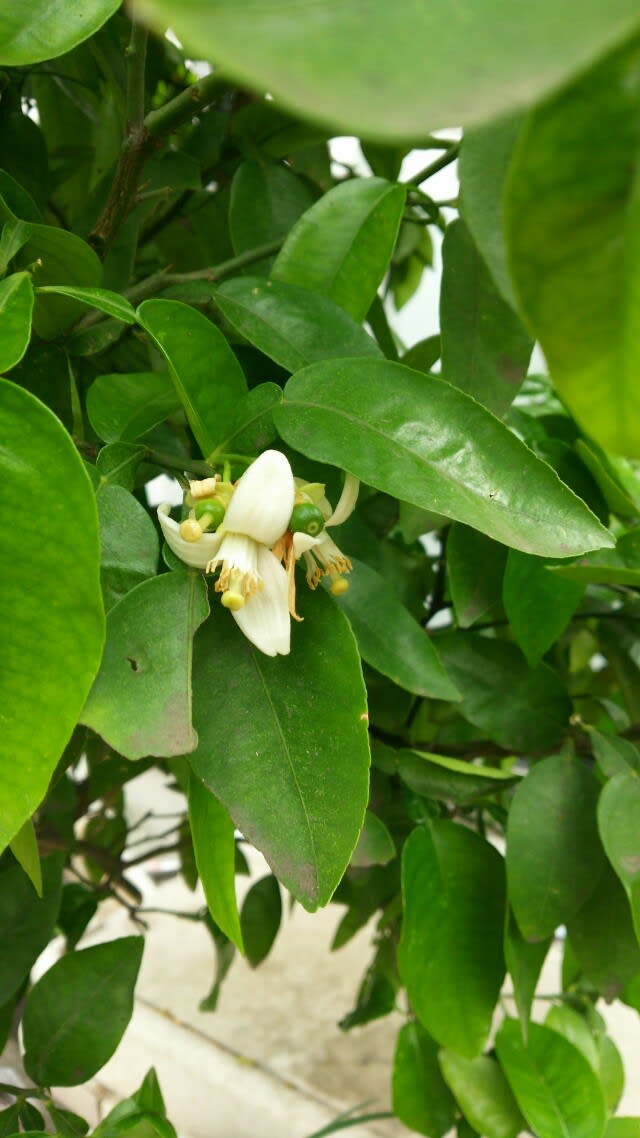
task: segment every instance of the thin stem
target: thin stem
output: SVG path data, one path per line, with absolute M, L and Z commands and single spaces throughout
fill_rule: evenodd
M 227 85 L 222 83 L 218 75 L 213 73 L 205 76 L 196 83 L 188 87 L 162 107 L 152 111 L 145 117 L 144 124 L 149 138 L 164 137 L 192 118 L 198 110 L 211 103 L 215 95 L 226 89 Z
M 419 186 L 425 181 L 441 170 L 445 168 L 457 159 L 460 149 L 460 144 L 457 142 L 452 145 L 437 159 L 425 167 L 415 175 L 405 181 L 407 186 Z
M 174 455 L 164 454 L 151 448 L 146 448 L 145 458 L 148 462 L 161 467 L 181 473 L 188 471 L 203 477 L 210 477 L 212 469 L 209 464 L 201 460 L 190 459 L 189 457 L 181 458 Z
M 141 25 L 134 22 L 132 26 L 130 41 L 125 53 L 127 66 L 126 114 L 128 130 L 132 133 L 141 129 L 144 122 L 145 98 L 145 77 L 147 42 L 148 36 L 147 30 Z

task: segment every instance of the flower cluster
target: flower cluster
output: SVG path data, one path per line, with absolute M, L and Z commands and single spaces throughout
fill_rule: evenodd
M 290 618 L 299 619 L 295 605 L 295 563 L 302 556 L 309 586 L 314 589 L 324 575 L 330 576 L 332 593 L 341 594 L 348 586 L 343 576 L 352 566 L 335 544 L 326 529 L 344 522 L 354 508 L 359 488 L 358 480 L 347 474 L 340 500 L 333 511 L 320 484 L 310 484 L 294 478 L 288 459 L 280 451 L 268 450 L 252 463 L 235 485 L 216 477 L 192 482 L 184 500 L 190 515 L 179 524 L 169 516 L 170 508 L 166 503 L 158 508 L 158 517 L 167 544 L 184 563 L 212 574 L 219 571 L 214 587 L 246 637 L 262 652 L 271 656 L 290 652 Z

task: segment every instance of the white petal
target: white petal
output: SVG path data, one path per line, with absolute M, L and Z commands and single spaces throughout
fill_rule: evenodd
M 315 546 L 319 545 L 328 537 L 323 529 L 320 535 L 314 537 L 303 532 L 297 532 L 293 533 L 292 538 L 293 555 L 295 560 Z
M 263 453 L 247 470 L 240 479 L 227 510 L 223 524 L 224 531 L 248 535 L 261 544 L 270 547 L 281 537 L 287 528 L 293 509 L 295 490 L 292 472 L 287 458 L 280 451 L 268 450 Z
M 325 525 L 330 526 L 335 526 L 339 525 L 347 519 L 352 513 L 356 503 L 359 491 L 360 481 L 348 472 L 345 477 L 345 481 L 341 495 L 333 513 L 327 520 Z
M 170 548 L 183 562 L 192 567 L 200 569 L 204 569 L 209 561 L 215 557 L 222 538 L 218 533 L 204 533 L 198 542 L 187 542 L 180 536 L 178 523 L 169 517 L 170 504 L 164 502 L 157 510 L 158 519 L 165 539 Z
M 231 613 L 244 635 L 261 651 L 270 656 L 290 654 L 290 619 L 288 605 L 288 580 L 286 572 L 282 565 L 270 551 L 261 546 L 258 555 L 258 569 L 263 581 L 264 587 L 254 595 L 250 597 L 241 609 Z

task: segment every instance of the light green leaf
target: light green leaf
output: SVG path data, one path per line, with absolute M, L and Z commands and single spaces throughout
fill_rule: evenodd
M 20 251 L 15 262 L 25 267 L 37 262 L 33 274 L 33 286 L 61 285 L 79 286 L 91 288 L 99 284 L 102 273 L 101 263 L 92 248 L 75 234 L 57 227 L 34 224 L 30 238 Z M 38 335 L 45 339 L 54 339 L 67 329 L 72 322 L 82 316 L 85 306 L 71 296 L 67 296 L 36 292 L 33 314 L 33 326 Z
M 88 390 L 86 403 L 89 419 L 96 433 L 108 443 L 120 440 L 133 441 L 177 411 L 182 405 L 169 375 L 158 372 L 99 375 Z
M 263 854 L 281 881 L 310 911 L 328 902 L 348 863 L 362 825 L 368 794 L 368 752 L 365 691 L 355 642 L 345 618 L 324 592 L 301 593 L 297 602 L 305 621 L 293 627 L 291 655 L 272 659 L 258 652 L 245 640 L 228 613 L 217 607 L 196 638 L 194 656 L 194 723 L 200 743 L 189 759 L 194 771 L 224 803 L 238 828 Z M 249 697 L 252 715 L 246 715 Z
M 142 956 L 144 941 L 143 937 L 133 936 L 114 940 L 63 956 L 41 978 L 29 993 L 23 1018 L 24 1064 L 28 1074 L 36 1084 L 71 1086 L 85 1082 L 103 1066 L 118 1046 L 132 1013 L 134 988 Z
M 104 619 L 99 582 L 99 542 L 97 513 L 91 484 L 75 447 L 57 418 L 26 390 L 0 379 L 0 480 L 3 490 L 0 508 L 0 624 L 5 630 L 0 668 L 0 795 L 3 805 L 0 826 L 0 848 L 4 848 L 43 800 L 54 769 L 71 734 L 99 664 L 104 638 Z M 45 511 L 24 509 L 24 502 L 47 502 Z M 34 676 L 37 672 L 38 710 L 34 716 Z
M 285 441 L 312 458 L 342 467 L 372 486 L 411 503 L 461 521 L 505 544 L 542 556 L 561 557 L 612 544 L 612 539 L 583 503 L 497 419 L 467 395 L 438 378 L 415 372 L 400 364 L 364 358 L 314 364 L 293 376 L 286 385 L 284 404 L 275 411 L 275 423 Z
M 235 425 L 238 403 L 246 394 L 246 381 L 237 359 L 219 329 L 198 311 L 181 302 L 166 300 L 147 300 L 137 310 L 138 319 L 169 364 L 170 373 L 203 456 L 207 457 Z
M 67 0 L 52 4 L 50 0 L 18 0 L 9 7 L 5 6 L 0 19 L 0 66 L 19 66 L 54 58 L 65 53 L 94 34 L 119 7 L 119 0 Z
M 385 865 L 396 856 L 396 847 L 392 837 L 382 820 L 375 814 L 368 810 L 366 810 L 363 827 L 351 860 L 351 865 L 357 867 L 367 867 L 373 865 Z
M 515 397 L 527 371 L 533 343 L 513 309 L 498 291 L 464 221 L 458 219 L 448 226 L 443 243 L 443 272 L 440 299 L 440 311 L 443 378 L 473 397 L 499 417 L 504 414 Z
M 349 577 L 349 589 L 336 600 L 347 616 L 355 634 L 362 658 L 370 665 L 407 690 L 419 695 L 448 700 L 460 699 L 459 693 L 447 675 L 428 634 L 409 613 L 386 580 L 372 568 L 357 559 L 352 559 L 353 570 Z
M 359 323 L 364 320 L 391 259 L 405 203 L 406 188 L 378 178 L 349 180 L 329 190 L 303 215 L 290 232 L 272 270 L 272 279 L 302 287 L 327 297 L 341 307 Z
M 630 585 L 636 587 L 640 586 L 640 529 L 636 527 L 619 537 L 615 549 L 599 550 L 586 554 L 578 560 L 567 564 L 554 566 L 551 570 L 552 574 L 583 585 L 590 584 Z
M 42 865 L 43 889 L 41 898 L 36 893 L 32 883 L 20 865 L 11 863 L 0 871 L 0 1007 L 5 1006 L 20 988 L 38 957 L 52 937 L 60 905 L 62 882 L 62 856 L 55 855 L 44 858 Z
M 604 1132 L 603 1138 L 640 1138 L 640 1118 L 636 1117 L 616 1117 L 608 1119 Z
M 189 819 L 197 868 L 205 894 L 209 911 L 214 921 L 240 951 L 244 951 L 240 921 L 235 892 L 235 849 L 234 826 L 225 808 L 211 791 L 192 775 L 189 780 Z
M 0 319 L 2 323 L 2 334 L 0 338 L 0 372 L 7 372 L 22 359 L 30 342 L 32 313 L 34 299 L 30 273 L 20 272 L 11 275 L 0 282 Z
M 123 487 L 128 490 L 133 490 L 135 484 L 137 469 L 145 454 L 145 446 L 119 442 L 104 446 L 99 453 L 96 460 L 96 467 L 99 477 L 99 486 L 113 484 Z
M 600 1060 L 598 1045 L 584 1017 L 577 1010 L 566 1004 L 552 1006 L 545 1019 L 545 1025 L 560 1034 L 582 1052 L 594 1072 L 599 1075 Z
M 490 1138 L 516 1138 L 525 1127 L 525 1122 L 501 1068 L 495 1060 L 485 1056 L 479 1056 L 470 1060 L 444 1049 L 438 1057 L 446 1082 L 455 1095 L 460 1107 L 469 1123 L 478 1133 Z
M 308 183 L 304 181 L 289 167 L 261 155 L 259 160 L 250 159 L 241 163 L 235 172 L 231 186 L 229 209 L 229 227 L 233 248 L 236 254 L 285 238 L 292 227 L 302 214 L 314 204 L 314 196 Z M 252 274 L 267 275 L 272 259 L 266 258 L 251 267 Z
M 603 787 L 598 804 L 598 824 L 600 835 L 608 858 L 629 896 L 636 935 L 640 941 L 640 779 L 635 771 L 616 775 Z
M 635 299 L 639 288 L 640 212 L 636 165 L 640 143 L 640 121 L 637 114 L 636 86 L 640 79 L 640 43 L 635 39 L 533 111 L 523 128 L 516 148 L 506 189 L 505 214 L 512 275 L 521 306 L 532 332 L 541 343 L 557 390 L 586 431 L 605 448 L 640 458 L 640 404 L 636 380 L 639 361 L 640 320 Z
M 545 653 L 556 641 L 565 629 L 582 598 L 584 586 L 578 581 L 564 579 L 550 572 L 547 568 L 544 560 L 516 550 L 509 550 L 503 584 L 503 604 L 515 638 L 522 649 L 531 667 L 535 667 Z
M 24 246 L 31 236 L 32 228 L 30 223 L 12 218 L 9 218 L 2 227 L 0 234 L 0 276 L 5 274 L 10 262 L 20 249 Z M 0 179 L 0 191 L 4 189 Z
M 625 1085 L 625 1073 L 621 1055 L 613 1041 L 608 1035 L 600 1034 L 597 1039 L 599 1063 L 598 1070 L 607 1108 L 612 1112 L 616 1109 L 624 1091 Z
M 410 789 L 423 796 L 454 801 L 461 804 L 468 804 L 480 798 L 507 789 L 518 781 L 518 776 L 504 770 L 415 750 L 397 750 L 396 755 L 398 774 Z
M 493 541 L 478 531 L 459 523 L 454 523 L 450 528 L 446 541 L 447 571 L 451 596 L 457 623 L 462 628 L 468 628 L 481 619 L 493 619 L 501 613 L 502 582 L 507 555 L 505 547 Z
M 397 1039 L 393 1063 L 392 1086 L 392 1101 L 394 1114 L 412 1131 L 425 1135 L 429 1138 L 440 1138 L 450 1130 L 454 1123 L 456 1104 L 442 1076 L 438 1061 L 438 1045 L 418 1022 L 408 1022 L 400 1030 Z
M 519 928 L 526 940 L 540 941 L 553 934 L 556 928 L 574 916 L 592 893 L 604 864 L 603 852 L 598 838 L 596 816 L 598 784 L 592 772 L 578 760 L 556 755 L 544 759 L 537 763 L 517 788 L 509 813 L 506 860 L 510 899 Z
M 253 277 L 238 277 L 221 285 L 214 294 L 215 302 L 231 325 L 252 344 L 289 371 L 293 372 L 313 362 L 336 357 L 381 355 L 377 343 L 339 305 L 318 293 L 276 280 L 266 281 Z
M 28 819 L 10 842 L 10 849 L 16 859 L 29 878 L 38 896 L 42 897 L 43 886 L 42 881 L 42 873 L 39 850 L 33 821 Z
M 156 573 L 159 554 L 159 541 L 156 529 L 148 513 L 131 493 L 121 486 L 113 484 L 102 485 L 97 494 L 97 501 L 100 524 L 101 550 L 101 580 L 106 612 L 137 585 Z
M 292 0 L 271 7 L 260 0 L 248 0 L 240 10 L 234 0 L 183 0 L 178 9 L 172 0 L 136 0 L 134 10 L 161 31 L 169 26 L 198 58 L 208 58 L 241 85 L 269 92 L 284 106 L 315 122 L 331 124 L 339 133 L 392 142 L 422 139 L 430 129 L 486 119 L 507 109 L 533 101 L 638 27 L 637 9 L 630 0 L 611 0 L 605 8 L 599 0 L 586 0 L 577 22 L 573 0 L 544 0 L 533 9 L 506 6 L 498 0 L 487 0 L 481 5 L 457 7 L 444 0 L 417 5 L 411 0 L 400 0 L 392 6 L 377 5 L 374 9 L 353 0 L 328 7 L 318 0 L 302 5 Z
M 502 949 L 505 897 L 503 861 L 497 851 L 473 831 L 447 821 L 438 821 L 413 831 L 404 847 L 402 877 L 404 917 L 398 956 L 399 968 L 410 1002 L 422 1024 L 439 1043 L 470 1059 L 479 1053 L 485 1044 L 504 975 Z
M 640 755 L 636 746 L 628 740 L 622 737 L 597 731 L 595 728 L 587 728 L 592 745 L 595 758 L 603 775 L 608 778 L 618 774 L 640 769 Z
M 36 295 L 52 293 L 67 296 L 78 301 L 83 304 L 94 308 L 127 324 L 136 324 L 136 314 L 133 307 L 127 299 L 119 294 L 106 289 L 85 287 L 85 288 L 60 285 L 41 286 L 41 285 L 36 288 Z
M 109 613 L 107 624 L 107 641 L 102 665 L 81 716 L 81 721 L 101 735 L 107 743 L 129 759 L 139 759 L 149 755 L 168 757 L 183 754 L 194 748 L 198 740 L 191 724 L 191 662 L 193 633 L 207 616 L 208 608 L 204 583 L 201 574 L 176 572 L 158 576 L 143 582 L 126 595 Z
M 640 496 L 635 474 L 631 469 L 631 478 L 628 477 L 628 460 L 604 452 L 591 438 L 588 443 L 584 438 L 577 438 L 574 444 L 574 449 L 595 480 L 610 510 L 621 518 L 637 518 L 640 508 Z
M 501 1065 L 520 1108 L 530 1127 L 542 1138 L 601 1138 L 605 1126 L 606 1110 L 600 1083 L 582 1053 L 572 1044 L 549 1028 L 533 1023 L 529 1026 L 529 1042 L 527 1047 L 523 1044 L 519 1026 L 515 1020 L 506 1020 L 497 1035 L 495 1045 Z

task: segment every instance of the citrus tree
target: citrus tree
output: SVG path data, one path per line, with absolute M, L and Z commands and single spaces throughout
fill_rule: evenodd
M 181 791 L 183 808 L 170 835 L 188 884 L 201 883 L 219 966 L 211 1009 L 236 950 L 256 963 L 277 935 L 282 890 L 311 912 L 333 901 L 342 907 L 336 949 L 369 922 L 374 934 L 359 994 L 341 1027 L 363 1024 L 399 1008 L 406 1014 L 390 1075 L 393 1110 L 410 1131 L 428 1135 L 626 1138 L 640 1123 L 615 1117 L 625 1074 L 597 1002 L 619 1000 L 640 1010 L 640 389 L 640 17 L 628 0 L 553 1 L 532 5 L 292 0 L 139 0 L 121 11 L 118 0 L 14 0 L 0 15 L 0 610 L 3 632 L 0 662 L 0 1039 L 19 1023 L 28 1089 L 7 1085 L 0 1134 L 86 1134 L 87 1123 L 57 1106 L 56 1089 L 88 1081 L 115 1051 L 129 1020 L 145 940 L 138 923 L 127 937 L 83 947 L 83 935 L 102 902 L 116 898 L 139 923 L 145 903 L 127 876 L 138 855 L 125 808 L 127 783 L 155 766 Z M 153 1074 L 93 1132 L 106 1138 L 174 1135 Z M 394 318 L 427 279 L 442 239 L 440 332 L 406 346 Z M 539 974 L 559 926 L 566 928 L 561 982 L 543 1023 L 530 1020 Z M 234 883 L 247 842 L 263 853 L 273 874 L 251 888 L 239 913 Z M 356 136 L 366 173 L 331 160 L 332 137 Z M 434 196 L 432 176 L 457 160 L 460 195 L 443 203 Z M 54 936 L 60 957 L 34 984 L 32 966 Z M 150 507 L 147 486 L 159 473 L 172 476 L 166 502 Z M 426 159 L 417 175 L 403 174 L 405 155 L 418 148 Z M 508 973 L 517 1011 L 506 1015 L 499 1000 Z M 549 369 L 529 367 L 536 340 Z

